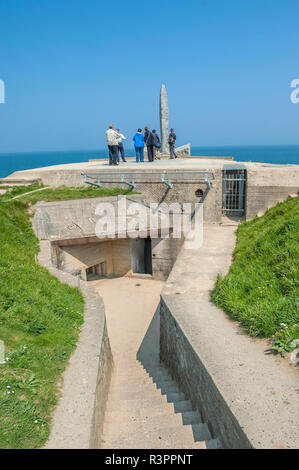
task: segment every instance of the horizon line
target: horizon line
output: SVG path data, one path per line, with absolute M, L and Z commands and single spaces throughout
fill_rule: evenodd
M 229 145 L 228 144 L 224 145 L 191 145 L 191 151 L 193 147 L 194 148 L 201 148 L 206 149 L 210 148 L 213 149 L 220 148 L 218 149 L 229 148 L 250 148 L 266 147 L 270 148 L 281 147 L 299 147 L 299 143 L 296 144 L 243 144 L 239 145 L 235 144 Z M 0 156 L 11 155 L 27 154 L 54 153 L 70 153 L 74 152 L 78 153 L 83 152 L 96 152 L 107 151 L 106 147 L 94 149 L 86 149 L 54 150 L 43 150 L 21 151 L 17 151 L 1 152 Z M 131 150 L 134 151 L 134 147 L 127 147 L 127 150 Z

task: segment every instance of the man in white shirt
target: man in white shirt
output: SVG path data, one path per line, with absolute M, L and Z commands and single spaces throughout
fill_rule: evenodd
M 105 134 L 106 134 L 107 142 L 109 153 L 109 165 L 118 165 L 118 145 L 120 137 L 119 135 L 114 129 L 112 124 L 110 124 L 108 129 Z
M 120 132 L 119 128 L 117 128 L 116 131 L 119 135 L 120 138 L 118 142 L 118 162 L 120 161 L 119 154 L 120 152 L 123 163 L 124 162 L 126 162 L 124 151 L 123 140 L 126 140 L 126 137 L 122 134 Z

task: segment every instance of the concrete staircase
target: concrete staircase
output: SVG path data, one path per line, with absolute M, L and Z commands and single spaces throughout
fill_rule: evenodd
M 114 370 L 109 397 L 106 410 L 102 441 L 99 447 L 107 449 L 211 449 L 221 448 L 218 439 L 213 439 L 208 428 L 207 424 L 203 423 L 199 412 L 193 410 L 191 403 L 180 390 L 164 366 L 157 361 L 142 364 L 138 360 L 130 361 L 122 360 Z

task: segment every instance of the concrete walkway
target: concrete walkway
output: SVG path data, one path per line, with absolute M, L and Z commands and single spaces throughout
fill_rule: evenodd
M 202 421 L 199 412 L 193 410 L 191 404 L 185 397 L 164 367 L 159 362 L 159 313 L 157 309 L 164 282 L 146 279 L 124 278 L 94 281 L 92 283 L 104 300 L 109 335 L 115 366 L 107 406 L 102 440 L 99 447 L 116 449 L 127 448 L 133 449 L 142 448 L 188 448 L 213 448 L 220 444 L 212 439 L 208 428 Z
M 232 222 L 226 221 L 223 225 L 215 224 L 205 224 L 203 232 L 203 243 L 201 248 L 197 249 L 182 249 L 176 261 L 175 265 L 166 282 L 163 294 L 167 295 L 172 294 L 198 294 L 209 298 L 210 292 L 213 288 L 218 274 L 226 274 L 233 260 L 232 254 L 236 244 L 236 235 L 237 223 L 233 221 Z
M 226 274 L 232 260 L 232 254 L 236 238 L 236 225 L 227 223 L 223 225 L 213 224 L 204 226 L 204 241 L 202 247 L 197 250 L 182 249 L 173 268 L 162 292 L 162 299 L 165 306 L 161 314 L 163 333 L 162 361 L 172 365 L 172 371 L 184 384 L 186 392 L 194 401 L 202 404 L 207 422 L 226 448 L 239 448 L 234 438 L 236 419 L 253 448 L 298 448 L 298 369 L 290 366 L 290 361 L 268 353 L 270 345 L 266 340 L 248 337 L 236 322 L 231 320 L 229 316 L 210 302 L 209 295 L 218 273 Z M 167 322 L 166 309 L 171 312 L 171 318 L 176 321 L 175 338 Z M 201 388 L 197 386 L 203 380 L 203 376 L 208 377 L 206 386 Z

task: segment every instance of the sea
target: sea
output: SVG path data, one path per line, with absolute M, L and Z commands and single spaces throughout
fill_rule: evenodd
M 295 164 L 299 164 L 299 145 L 285 145 L 281 146 L 234 146 L 212 147 L 191 147 L 191 156 L 204 156 L 208 157 L 215 156 L 233 156 L 235 161 L 245 161 L 259 162 L 276 165 Z M 16 171 L 43 167 L 53 165 L 81 162 L 87 161 L 93 158 L 107 158 L 107 149 L 100 150 L 86 150 L 66 151 L 44 152 L 0 154 L 0 179 Z M 127 157 L 135 156 L 134 149 L 125 149 Z

